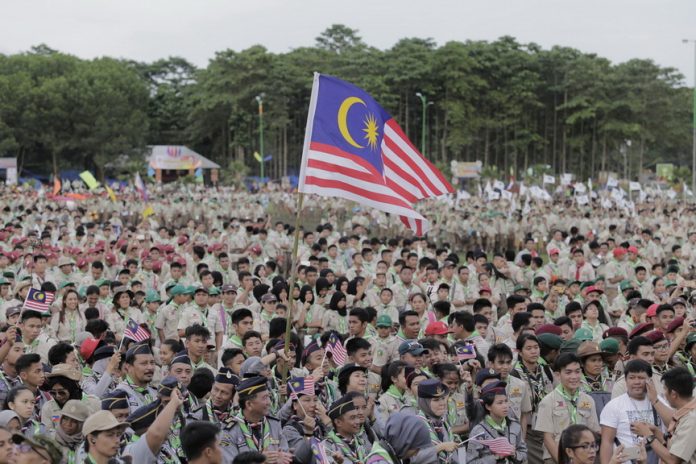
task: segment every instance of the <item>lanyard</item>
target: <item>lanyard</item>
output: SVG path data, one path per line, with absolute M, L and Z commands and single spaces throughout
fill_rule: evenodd
M 577 424 L 577 404 L 579 397 L 579 390 L 576 391 L 572 397 L 568 394 L 563 386 L 560 385 L 556 387 L 556 390 L 566 402 L 568 404 L 568 408 L 570 415 L 571 424 Z

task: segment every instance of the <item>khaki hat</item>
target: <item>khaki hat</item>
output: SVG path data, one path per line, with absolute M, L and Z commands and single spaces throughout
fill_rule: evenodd
M 60 412 L 61 416 L 68 417 L 73 419 L 79 422 L 84 422 L 88 418 L 90 414 L 90 410 L 88 406 L 79 400 L 68 400 L 63 407 Z
M 53 366 L 52 371 L 46 375 L 47 378 L 58 377 L 65 377 L 71 380 L 78 382 L 82 381 L 82 373 L 70 365 L 63 363 Z
M 111 430 L 120 427 L 124 429 L 130 425 L 126 422 L 120 423 L 110 411 L 101 410 L 89 416 L 83 425 L 82 432 L 84 436 L 86 436 L 94 432 Z
M 20 280 L 20 281 L 16 283 L 14 291 L 14 293 L 18 293 L 21 289 L 28 287 L 31 287 L 32 283 L 31 284 L 31 280 Z
M 56 443 L 56 442 L 47 436 L 42 434 L 37 434 L 30 438 L 28 438 L 21 434 L 14 434 L 12 437 L 12 442 L 17 445 L 24 443 L 28 444 L 34 451 L 40 454 L 44 458 L 48 457 L 51 463 L 52 464 L 60 464 L 63 458 L 63 454 L 60 447 Z
M 584 341 L 579 346 L 576 353 L 578 357 L 582 359 L 591 356 L 596 355 L 600 355 L 605 356 L 609 354 L 601 350 L 600 346 L 596 343 L 592 341 Z

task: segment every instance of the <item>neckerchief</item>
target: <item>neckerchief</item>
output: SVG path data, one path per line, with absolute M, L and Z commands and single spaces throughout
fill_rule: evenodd
M 247 422 L 242 413 L 238 416 L 240 420 L 239 425 L 247 445 L 250 450 L 255 451 L 262 452 L 271 446 L 271 441 L 270 425 L 266 417 L 263 418 L 262 422 L 255 424 L 251 424 Z M 260 439 L 253 433 L 253 429 L 261 428 L 262 432 L 260 435 Z
M 144 395 L 146 404 L 150 403 L 154 400 L 151 395 L 149 390 L 147 387 L 143 387 L 137 386 L 128 374 L 125 379 L 125 383 L 133 389 L 137 393 Z
M 577 405 L 579 397 L 579 389 L 571 396 L 565 389 L 561 384 L 556 387 L 556 391 L 558 392 L 568 405 L 568 409 L 570 414 L 571 425 L 577 424 Z
M 490 415 L 486 415 L 485 420 L 488 425 L 494 430 L 500 434 L 505 436 L 507 425 L 507 421 L 504 417 L 501 424 L 497 423 Z
M 208 323 L 207 316 L 207 307 L 203 308 L 197 304 L 193 304 L 192 307 L 199 315 L 201 319 L 201 324 L 203 327 L 207 327 Z
M 667 362 L 664 366 L 660 366 L 656 364 L 653 364 L 652 367 L 653 372 L 658 374 L 663 375 L 671 368 Z
M 330 442 L 337 446 L 345 458 L 353 464 L 361 464 L 365 462 L 365 450 L 358 436 L 356 436 L 349 442 L 346 441 L 334 431 L 332 431 L 328 434 L 327 438 Z
M 404 399 L 404 394 L 398 390 L 398 389 L 395 385 L 391 385 L 387 390 L 385 393 L 386 394 L 403 403 Z
M 431 441 L 434 447 L 442 443 L 445 437 L 445 432 L 448 432 L 448 426 L 446 421 L 438 421 L 438 423 L 426 417 L 420 409 L 417 409 L 417 416 L 426 423 L 428 427 Z M 452 453 L 444 451 L 438 453 L 438 461 L 443 464 L 448 462 Z
M 220 423 L 224 422 L 229 418 L 230 414 L 231 408 L 228 408 L 227 411 L 220 411 L 214 408 L 210 399 L 205 403 L 206 413 L 208 417 L 208 420 L 214 423 Z
M 691 373 L 692 377 L 696 377 L 696 368 L 695 370 L 693 361 L 690 356 L 685 355 L 683 352 L 680 351 L 676 353 L 676 356 L 689 371 Z
M 587 392 L 606 392 L 607 390 L 605 384 L 606 380 L 602 374 L 594 378 L 584 373 L 582 380 L 583 389 Z
M 538 411 L 538 406 L 540 402 L 546 394 L 546 381 L 543 370 L 540 364 L 537 364 L 537 374 L 532 374 L 526 367 L 523 362 L 519 361 L 516 364 L 516 369 L 519 374 L 521 379 L 525 381 L 529 384 L 532 394 L 532 406 L 534 411 Z

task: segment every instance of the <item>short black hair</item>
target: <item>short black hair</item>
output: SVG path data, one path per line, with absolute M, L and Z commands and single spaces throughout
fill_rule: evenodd
M 261 453 L 257 451 L 246 451 L 237 455 L 232 462 L 232 464 L 264 464 L 266 461 L 266 457 Z
M 253 330 L 250 330 L 246 332 L 242 338 L 242 345 L 244 346 L 249 339 L 253 338 L 257 338 L 262 341 L 263 341 L 262 335 L 258 332 Z
M 483 308 L 490 307 L 492 308 L 492 303 L 486 298 L 480 298 L 476 300 L 475 301 L 473 305 L 473 313 L 477 313 L 483 309 Z
M 237 324 L 244 319 L 250 316 L 253 320 L 253 314 L 250 309 L 244 308 L 239 308 L 233 312 L 231 316 L 231 320 L 232 324 Z
M 246 358 L 242 349 L 236 348 L 228 348 L 223 351 L 221 358 L 222 365 L 224 366 L 228 361 L 241 354 L 242 355 Z
M 361 323 L 368 323 L 369 321 L 369 315 L 367 311 L 363 308 L 354 308 L 349 311 L 349 316 L 353 316 L 358 318 L 359 319 Z
M 16 362 L 15 367 L 17 374 L 19 374 L 24 371 L 30 368 L 34 364 L 41 363 L 41 358 L 39 354 L 33 353 L 25 354 L 19 357 Z
M 541 344 L 536 336 L 532 334 L 524 334 L 519 337 L 518 338 L 516 342 L 516 349 L 521 352 L 523 348 L 526 341 L 530 340 L 537 343 L 541 348 Z
M 650 378 L 652 377 L 652 368 L 649 363 L 643 360 L 632 360 L 626 363 L 624 369 L 624 376 L 628 376 L 628 374 L 633 373 L 646 373 L 647 377 Z
M 349 357 L 350 356 L 354 355 L 358 350 L 363 349 L 370 351 L 372 345 L 368 341 L 363 338 L 355 337 L 348 340 L 345 344 L 346 351 Z
M 453 322 L 460 326 L 464 327 L 467 332 L 474 332 L 475 328 L 474 316 L 470 313 L 462 311 L 458 311 L 450 314 L 447 321 Z
M 507 345 L 503 343 L 499 343 L 490 347 L 487 356 L 489 362 L 492 363 L 499 358 L 512 360 L 514 357 L 511 348 Z
M 694 379 L 690 372 L 685 367 L 675 367 L 664 373 L 662 377 L 662 381 L 667 389 L 671 390 L 677 393 L 680 398 L 691 398 L 694 386 Z
M 75 351 L 74 346 L 66 342 L 60 342 L 50 348 L 48 352 L 48 360 L 50 365 L 54 366 L 58 364 L 65 363 L 69 354 Z
M 24 311 L 23 311 L 20 317 L 20 321 L 23 323 L 30 319 L 37 319 L 42 320 L 42 315 L 40 312 L 33 310 L 26 310 Z
M 647 338 L 643 336 L 636 336 L 630 340 L 627 346 L 627 351 L 629 355 L 637 355 L 638 349 L 642 346 L 648 346 L 652 347 L 653 343 Z
M 512 321 L 512 328 L 514 333 L 516 333 L 522 328 L 530 323 L 531 318 L 531 314 L 527 312 L 518 312 L 513 316 Z
M 191 460 L 199 458 L 207 447 L 214 447 L 220 430 L 218 426 L 210 422 L 204 421 L 193 421 L 186 424 L 181 433 L 181 447 L 187 459 Z
M 410 316 L 413 316 L 420 317 L 416 311 L 412 310 L 406 310 L 399 314 L 399 322 L 402 327 L 405 325 L 406 318 Z
M 202 367 L 195 370 L 192 375 L 190 382 L 187 388 L 193 395 L 200 399 L 204 398 L 212 389 L 214 381 L 214 375 L 211 370 L 205 367 Z
M 180 340 L 171 338 L 169 339 L 165 339 L 162 345 L 167 345 L 174 354 L 178 353 L 184 350 L 184 346 L 182 342 Z
M 187 340 L 194 336 L 200 336 L 206 339 L 210 339 L 211 335 L 210 331 L 206 327 L 199 324 L 194 324 L 185 329 L 185 337 Z
M 569 365 L 574 363 L 578 363 L 581 367 L 582 365 L 580 358 L 574 353 L 562 353 L 554 360 L 553 368 L 554 372 L 560 372 L 564 368 Z

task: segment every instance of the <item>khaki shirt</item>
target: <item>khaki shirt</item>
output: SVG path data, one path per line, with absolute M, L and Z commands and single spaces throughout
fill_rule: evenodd
M 373 350 L 373 365 L 380 367 L 400 358 L 399 357 L 398 348 L 402 341 L 396 337 L 391 336 L 386 339 L 375 337 L 370 340 Z
M 669 450 L 671 454 L 690 464 L 696 464 L 696 442 L 690 434 L 696 429 L 696 410 L 692 410 L 680 419 L 671 439 L 669 443 Z
M 540 403 L 534 430 L 546 433 L 552 433 L 554 439 L 557 443 L 563 430 L 573 424 L 571 420 L 571 411 L 572 405 L 555 389 L 544 397 Z M 585 425 L 595 432 L 599 433 L 600 427 L 596 412 L 594 401 L 589 395 L 584 392 L 580 391 L 577 402 L 576 423 Z M 544 459 L 550 458 L 549 452 L 544 446 Z
M 155 326 L 158 330 L 163 330 L 165 339 L 179 339 L 178 330 L 177 330 L 181 308 L 176 303 L 171 303 L 160 308 L 157 315 Z
M 530 388 L 528 384 L 520 379 L 508 375 L 506 391 L 507 392 L 511 408 L 514 412 L 516 420 L 520 422 L 523 414 L 532 412 L 531 393 Z

